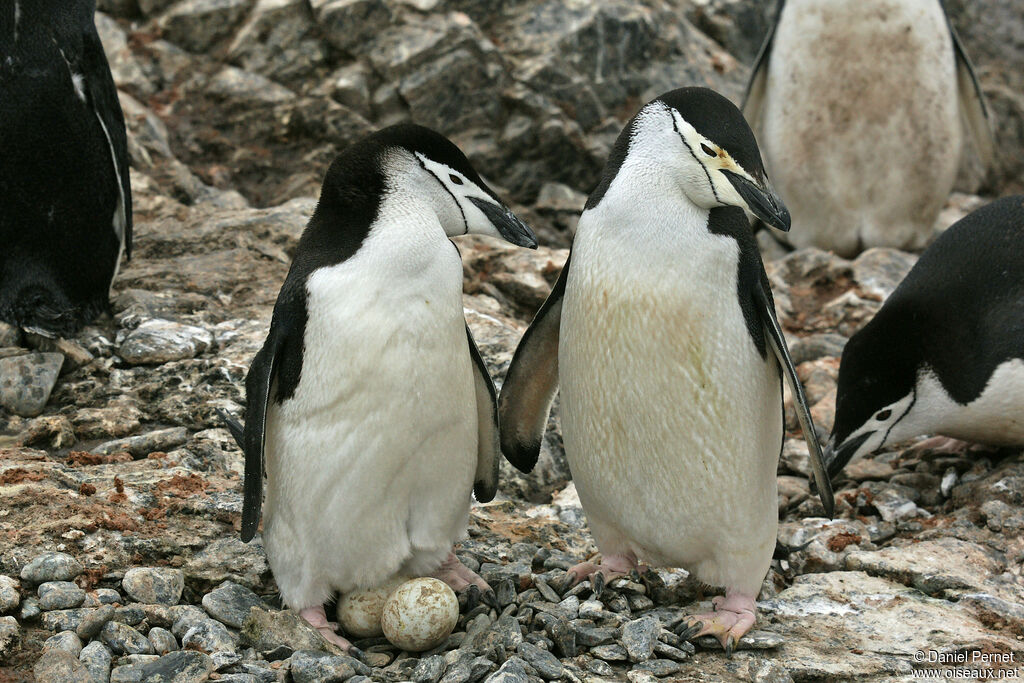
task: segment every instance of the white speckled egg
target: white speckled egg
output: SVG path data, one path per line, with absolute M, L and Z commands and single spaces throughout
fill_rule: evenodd
M 338 602 L 336 612 L 338 621 L 345 633 L 355 638 L 377 637 L 383 634 L 381 627 L 381 617 L 386 600 L 393 591 L 406 581 L 408 577 L 398 577 L 373 588 L 354 591 L 344 595 Z
M 446 584 L 434 578 L 417 578 L 404 583 L 392 593 L 385 603 L 381 619 L 381 625 L 384 635 L 391 643 L 405 651 L 418 652 L 431 649 L 443 643 L 452 632 L 458 620 L 459 610 L 458 600 L 453 590 Z

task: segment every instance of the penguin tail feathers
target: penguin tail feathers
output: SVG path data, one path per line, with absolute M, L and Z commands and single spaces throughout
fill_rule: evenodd
M 38 283 L 20 286 L 12 296 L 5 296 L 0 292 L 0 320 L 49 337 L 59 336 L 68 337 L 77 333 L 86 324 L 108 309 L 109 304 L 104 301 L 93 301 L 82 304 L 73 302 L 62 292 Z M 11 292 L 14 288 L 4 288 Z
M 238 445 L 244 452 L 244 428 L 240 422 L 225 411 L 217 407 L 216 412 L 225 424 L 227 428 Z
M 788 546 L 777 539 L 775 549 L 773 555 L 773 560 L 787 560 L 789 556 L 797 552 L 805 550 L 809 546 L 813 539 L 801 545 Z

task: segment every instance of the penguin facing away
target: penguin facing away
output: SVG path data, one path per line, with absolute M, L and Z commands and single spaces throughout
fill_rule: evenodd
M 433 575 L 460 591 L 471 583 L 488 592 L 488 585 L 455 558 L 451 545 L 465 534 L 471 489 L 479 501 L 489 501 L 496 492 L 499 448 L 495 391 L 462 313 L 462 262 L 450 237 L 471 233 L 489 235 L 535 249 L 535 236 L 483 182 L 457 147 L 438 133 L 411 123 L 379 130 L 341 152 L 328 169 L 317 207 L 303 235 L 275 306 L 267 340 L 252 362 L 246 381 L 245 427 L 224 415 L 246 458 L 241 536 L 246 542 L 254 536 L 260 519 L 264 471 L 267 481 L 263 538 L 268 559 L 284 601 L 339 646 L 350 647 L 328 624 L 322 603 L 335 593 L 376 586 L 396 576 Z
M 729 651 L 754 622 L 754 604 L 775 549 L 777 524 L 776 469 L 784 437 L 781 373 L 790 381 L 824 505 L 831 515 L 832 497 L 807 405 L 776 318 L 770 289 L 745 211 L 784 231 L 790 218 L 767 182 L 754 137 L 738 109 L 721 95 L 703 88 L 683 88 L 665 94 L 644 106 L 619 135 L 601 179 L 581 215 L 570 257 L 553 289 L 517 348 L 499 398 L 503 453 L 519 470 L 530 471 L 535 464 L 554 392 L 560 383 L 563 441 L 579 496 L 602 557 L 600 565 L 585 563 L 568 570 L 576 582 L 590 575 L 598 583 L 638 568 L 638 562 L 687 568 L 702 582 L 727 588 L 714 613 L 689 618 L 682 631 L 684 638 L 713 633 Z
M 794 247 L 816 246 L 850 258 L 868 247 L 923 248 L 933 235 L 933 226 L 954 184 L 965 145 L 964 123 L 985 168 L 992 168 L 994 149 L 988 110 L 972 66 L 940 0 L 779 0 L 775 19 L 754 66 L 742 109 L 760 141 L 766 166 L 797 227 L 786 239 Z
M 46 335 L 69 335 L 109 308 L 109 294 L 123 250 L 130 259 L 132 242 L 132 212 L 125 125 L 112 76 L 94 24 L 95 0 L 8 0 L 0 4 L 0 158 L 0 276 L 0 320 Z
M 852 459 L 921 434 L 940 434 L 962 440 L 1009 446 L 1024 446 L 1024 195 L 1002 198 L 980 208 L 950 227 L 928 248 L 871 321 L 851 337 L 842 354 L 838 378 L 835 425 L 825 453 L 830 475 L 835 476 Z

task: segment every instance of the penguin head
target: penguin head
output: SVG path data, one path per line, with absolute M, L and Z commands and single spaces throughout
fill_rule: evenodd
M 405 123 L 386 128 L 373 135 L 375 141 L 384 151 L 385 159 L 382 163 L 386 177 L 392 172 L 399 181 L 416 187 L 429 201 L 447 235 L 451 237 L 471 233 L 489 235 L 523 247 L 536 248 L 537 242 L 535 235 L 498 197 L 479 176 L 459 148 L 444 136 L 430 129 L 418 125 Z
M 739 207 L 779 230 L 788 231 L 791 222 L 790 214 L 768 181 L 754 135 L 739 109 L 726 98 L 707 88 L 687 87 L 665 93 L 644 107 L 638 115 L 650 120 L 634 130 L 634 135 L 650 136 L 647 147 L 657 146 L 671 171 L 678 179 L 681 189 L 694 204 L 707 209 L 726 206 Z
M 872 321 L 850 338 L 843 351 L 838 376 L 834 427 L 823 454 L 829 475 L 834 477 L 852 459 L 877 451 L 888 444 L 900 442 L 928 431 L 930 419 L 929 411 L 918 398 L 917 386 L 921 365 L 919 355 L 911 342 L 916 336 L 912 331 L 898 329 L 901 316 L 883 308 Z

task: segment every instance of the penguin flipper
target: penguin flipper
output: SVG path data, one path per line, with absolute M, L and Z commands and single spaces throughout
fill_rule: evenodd
M 473 361 L 479 436 L 477 466 L 473 489 L 475 497 L 479 502 L 489 502 L 496 494 L 498 482 L 500 443 L 498 414 L 495 388 L 469 327 L 467 323 L 466 330 L 471 357 Z
M 772 299 L 766 291 L 767 284 L 762 281 L 755 289 L 755 300 L 760 313 L 767 340 L 780 365 L 790 385 L 800 426 L 809 450 L 810 463 L 818 493 L 827 515 L 831 518 L 834 513 L 834 495 L 805 394 L 790 356 L 784 335 L 776 318 Z
M 561 309 L 570 263 L 568 258 L 550 294 L 536 315 L 517 347 L 505 379 L 498 401 L 498 407 L 501 430 L 501 449 L 507 460 L 522 472 L 531 472 L 539 458 L 541 443 L 551 406 L 558 384 L 558 353 Z
M 946 12 L 947 25 L 952 39 L 956 61 L 958 95 L 961 113 L 974 143 L 977 152 L 985 170 L 989 171 L 993 168 L 995 156 L 995 147 L 992 129 L 992 119 L 983 93 L 972 64 L 969 59 L 961 41 Z M 945 2 L 942 7 L 945 13 Z
M 241 539 L 246 542 L 254 537 L 260 521 L 263 495 L 264 456 L 267 414 L 271 397 L 271 389 L 277 370 L 279 355 L 284 347 L 285 336 L 280 327 L 272 324 L 267 340 L 252 362 L 246 380 L 247 407 L 242 447 L 245 455 Z M 229 422 L 229 430 L 235 433 Z
M 83 49 L 80 67 L 83 72 L 84 87 L 88 95 L 88 101 L 99 121 L 111 150 L 111 161 L 114 167 L 119 185 L 119 203 L 114 215 L 114 229 L 123 243 L 126 255 L 129 261 L 132 253 L 133 233 L 132 204 L 128 161 L 127 138 L 124 119 L 113 78 L 101 42 L 94 26 L 90 26 L 83 36 Z
M 775 16 L 753 65 L 740 109 L 748 123 L 756 134 L 760 127 L 760 120 L 766 88 L 768 66 L 775 32 L 786 0 L 779 0 L 776 6 Z

